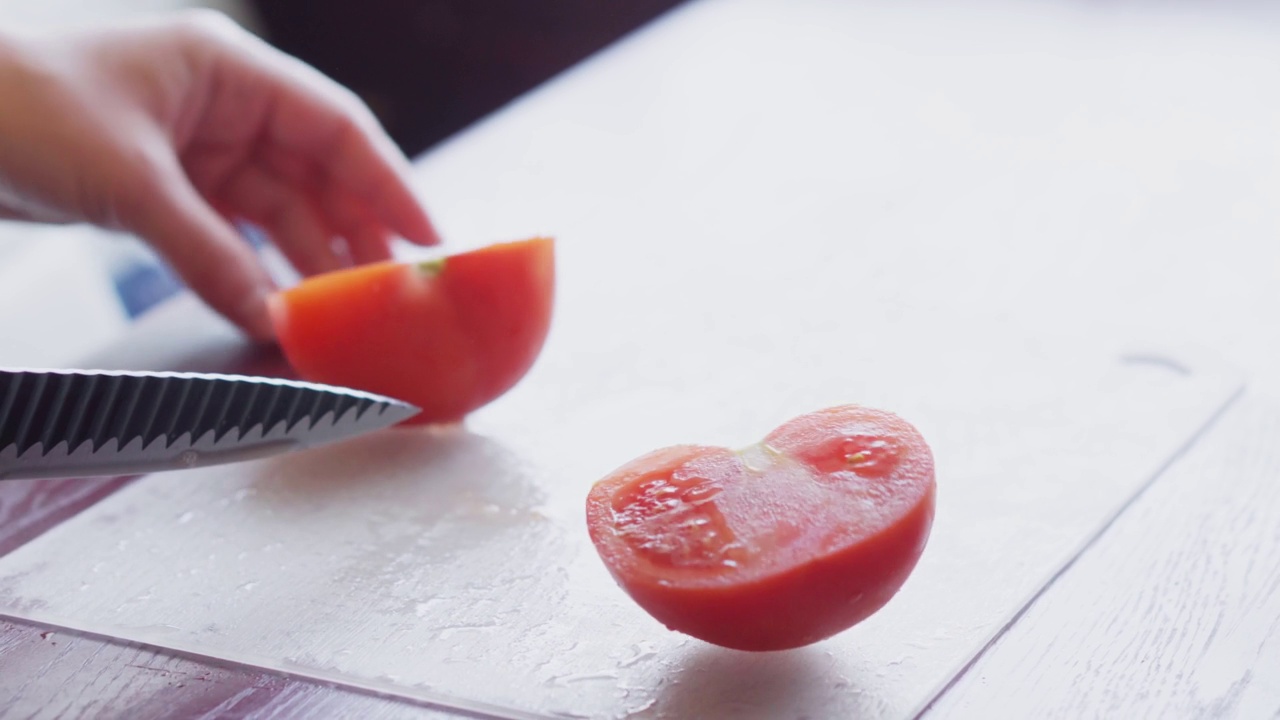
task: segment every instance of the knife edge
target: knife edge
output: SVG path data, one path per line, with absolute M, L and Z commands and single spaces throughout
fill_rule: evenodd
M 322 444 L 394 424 L 417 413 L 416 406 L 366 391 L 293 380 L 227 374 L 101 370 L 12 369 L 0 369 L 0 406 L 10 410 L 0 418 L 0 477 L 36 477 L 142 473 L 217 464 Z

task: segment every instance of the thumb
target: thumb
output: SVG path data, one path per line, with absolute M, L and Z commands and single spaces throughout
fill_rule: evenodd
M 275 287 L 253 251 L 234 228 L 204 200 L 174 160 L 148 170 L 146 179 L 132 185 L 133 200 L 123 204 L 119 219 L 124 228 L 141 236 L 168 262 L 188 287 L 206 303 L 256 340 L 269 341 L 274 335 L 267 311 L 267 298 Z

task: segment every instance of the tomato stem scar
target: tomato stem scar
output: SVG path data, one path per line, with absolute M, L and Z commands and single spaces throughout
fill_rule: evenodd
M 434 277 L 442 273 L 445 267 L 446 259 L 442 257 L 434 259 L 420 262 L 416 265 L 418 271 L 429 277 Z

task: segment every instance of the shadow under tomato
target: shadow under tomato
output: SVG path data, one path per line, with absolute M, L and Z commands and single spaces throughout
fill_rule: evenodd
M 777 652 L 751 653 L 698 644 L 678 663 L 676 673 L 668 678 L 654 708 L 659 717 L 793 718 L 820 715 L 823 707 L 830 707 L 831 694 L 857 692 L 833 668 L 835 664 L 833 657 L 815 646 Z

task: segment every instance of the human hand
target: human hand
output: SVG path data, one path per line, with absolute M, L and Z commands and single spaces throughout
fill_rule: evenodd
M 290 262 L 304 275 L 391 257 L 389 240 L 397 235 L 420 244 L 436 244 L 439 238 L 410 187 L 408 163 L 357 97 L 303 63 L 274 50 L 216 12 L 194 12 L 155 22 L 57 36 L 0 38 L 0 217 L 45 222 L 85 222 L 134 233 L 149 243 L 202 299 L 256 339 L 269 339 L 272 334 L 264 300 L 273 283 L 230 221 L 247 220 L 263 227 Z

